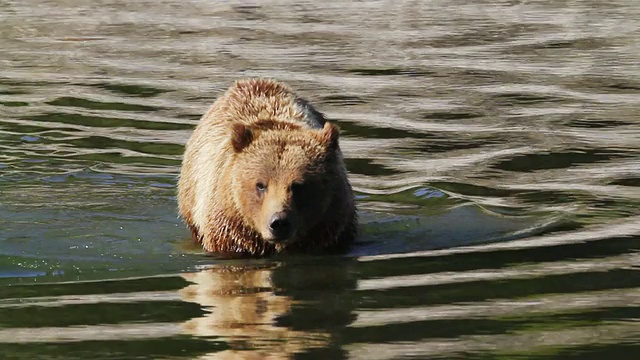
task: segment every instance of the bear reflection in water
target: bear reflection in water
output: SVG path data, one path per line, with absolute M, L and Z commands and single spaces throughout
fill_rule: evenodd
M 345 356 L 335 340 L 337 333 L 353 320 L 345 295 L 355 287 L 355 280 L 346 278 L 346 267 L 338 267 L 324 273 L 310 269 L 306 271 L 297 265 L 296 273 L 287 270 L 286 266 L 273 264 L 258 266 L 215 266 L 199 272 L 181 275 L 191 284 L 179 291 L 183 300 L 201 305 L 208 313 L 204 316 L 184 322 L 183 329 L 189 335 L 207 337 L 218 337 L 229 345 L 230 349 L 208 354 L 202 359 L 287 359 L 298 353 L 311 353 L 322 358 L 328 356 L 332 358 Z M 311 276 L 315 281 L 309 281 L 309 276 L 304 277 L 299 274 L 300 270 L 307 275 L 314 273 L 319 276 Z M 322 290 L 323 294 L 318 302 L 317 290 Z M 326 291 L 327 287 L 336 291 Z M 314 301 L 304 301 L 307 297 Z

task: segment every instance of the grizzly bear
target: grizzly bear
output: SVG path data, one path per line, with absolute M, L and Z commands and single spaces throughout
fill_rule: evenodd
M 287 252 L 345 251 L 357 234 L 357 218 L 353 192 L 347 176 L 339 144 L 339 130 L 306 100 L 298 96 L 285 84 L 267 79 L 248 79 L 236 82 L 216 101 L 201 119 L 186 145 L 178 186 L 179 213 L 192 232 L 192 236 L 209 252 L 225 254 L 236 253 L 258 256 Z

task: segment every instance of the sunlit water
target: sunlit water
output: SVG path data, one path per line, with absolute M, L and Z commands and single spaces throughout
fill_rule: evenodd
M 98 359 L 161 358 L 185 359 L 284 358 L 602 359 L 637 359 L 640 348 L 640 8 L 638 1 L 332 1 L 328 2 L 104 1 L 17 1 L 0 1 L 0 359 Z M 260 75 L 286 81 L 339 124 L 343 133 L 341 142 L 362 217 L 362 236 L 348 256 L 288 257 L 258 260 L 219 260 L 205 256 L 188 242 L 189 234 L 176 216 L 175 187 L 183 146 L 202 113 L 237 78 Z

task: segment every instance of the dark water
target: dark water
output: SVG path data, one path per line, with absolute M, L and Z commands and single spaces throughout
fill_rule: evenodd
M 636 359 L 640 353 L 640 6 L 637 1 L 332 1 L 328 2 L 102 1 L 0 1 L 0 359 L 184 359 L 339 358 L 544 359 Z M 202 112 L 233 80 L 249 76 L 273 77 L 288 82 L 343 128 L 342 145 L 361 209 L 362 237 L 352 253 L 344 257 L 290 257 L 274 259 L 222 261 L 207 257 L 188 245 L 189 235 L 176 216 L 175 185 L 184 144 Z

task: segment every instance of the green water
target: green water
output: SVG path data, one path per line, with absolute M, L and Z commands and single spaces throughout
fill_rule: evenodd
M 4 1 L 0 7 L 0 359 L 276 359 L 287 358 L 316 359 L 636 359 L 640 351 L 640 83 L 640 5 L 633 1 L 546 1 L 308 2 L 110 1 Z M 289 83 L 342 128 L 341 144 L 360 208 L 361 235 L 352 251 L 344 256 L 295 256 L 248 260 L 223 260 L 205 255 L 189 241 L 189 234 L 176 214 L 175 186 L 184 145 L 201 114 L 236 79 L 250 76 L 272 77 Z

